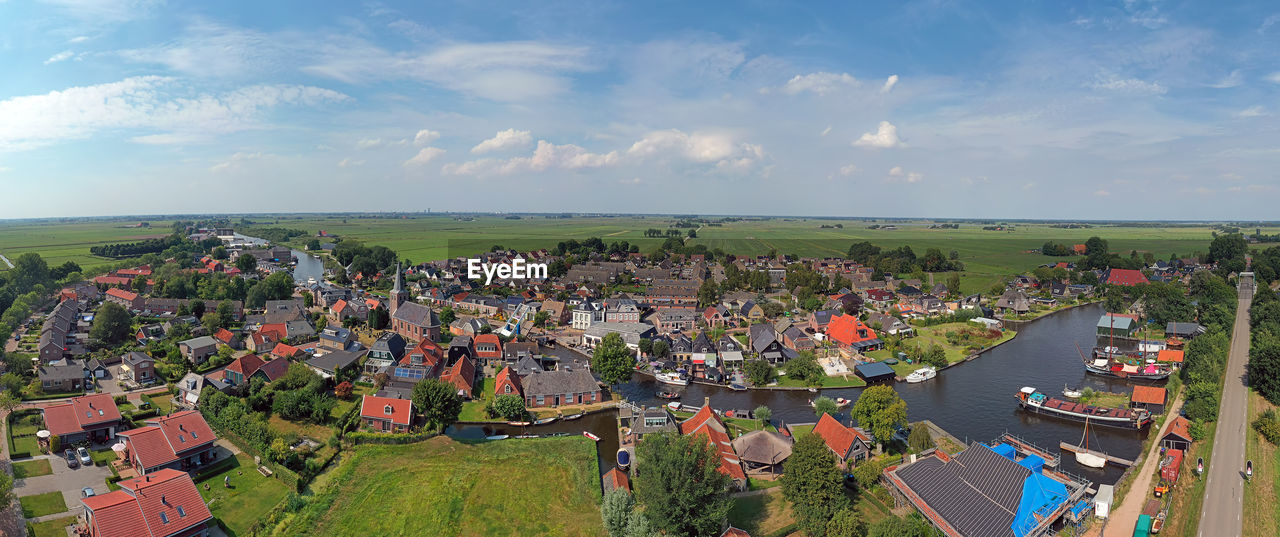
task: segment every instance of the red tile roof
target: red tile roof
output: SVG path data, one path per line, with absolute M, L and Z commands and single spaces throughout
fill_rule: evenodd
M 1181 416 L 1178 416 L 1173 419 L 1162 437 L 1172 435 L 1177 435 L 1182 439 L 1188 441 L 1192 440 L 1189 430 L 1189 421 L 1185 418 Z
M 619 468 L 615 467 L 605 474 L 604 478 L 611 486 L 610 490 L 615 489 L 631 490 L 627 474 L 622 471 Z
M 842 314 L 832 318 L 826 329 L 828 335 L 839 343 L 848 346 L 859 342 L 872 340 L 877 338 L 875 331 L 860 320 L 855 316 Z
M 109 285 L 128 285 L 132 282 L 132 278 L 117 276 L 109 276 L 105 275 L 94 278 L 94 282 L 98 284 Z
M 224 328 L 220 328 L 220 329 L 212 335 L 217 340 L 225 344 L 229 345 L 235 336 L 232 332 Z
M 164 434 L 159 427 L 151 426 L 145 426 L 130 430 L 118 432 L 118 436 L 125 439 L 126 446 L 128 447 L 130 460 L 135 461 L 145 468 L 155 468 L 176 461 L 177 457 L 169 446 Z
M 256 372 L 264 374 L 267 378 L 268 382 L 276 380 L 283 376 L 287 371 L 289 366 L 289 362 L 283 359 L 267 360 Z
M 476 335 L 473 341 L 474 346 L 477 348 L 476 355 L 480 358 L 498 358 L 502 356 L 502 346 L 501 341 L 497 335 L 492 333 Z M 489 344 L 493 345 L 494 351 L 480 351 L 478 347 L 482 344 Z
M 125 439 L 132 458 L 140 463 L 144 469 L 155 468 L 177 460 L 182 454 L 209 446 L 216 440 L 216 436 L 203 417 L 198 411 L 191 410 L 176 413 L 169 416 L 147 421 L 147 426 L 127 431 L 123 431 L 117 434 Z
M 744 530 L 734 527 L 730 526 L 722 533 L 720 537 L 751 537 L 749 533 Z
M 193 529 L 212 520 L 212 515 L 188 473 L 170 469 L 164 469 L 148 475 L 119 482 L 120 490 L 83 499 L 83 503 L 89 512 L 95 537 L 137 537 L 141 536 L 158 537 L 174 535 Z
M 111 296 L 132 302 L 138 298 L 138 294 L 133 292 L 118 288 L 112 288 L 107 290 L 106 295 Z
M 412 365 L 412 356 L 416 354 L 423 356 L 423 365 L 432 367 L 443 360 L 445 354 L 443 348 L 434 342 L 424 339 L 406 353 L 400 360 L 400 365 Z
M 861 437 L 864 442 L 869 443 L 869 439 L 858 430 L 844 426 L 828 414 L 824 413 L 812 430 L 813 434 L 820 435 L 830 449 L 842 458 L 847 457 L 856 439 Z
M 1164 362 L 1171 362 L 1182 363 L 1184 360 L 1184 351 L 1178 350 L 1164 349 L 1166 350 L 1160 350 L 1157 355 L 1157 361 Z
M 746 476 L 739 459 L 732 446 L 731 441 L 723 424 L 707 404 L 692 417 L 680 423 L 680 430 L 683 435 L 703 435 L 720 456 L 721 462 L 718 470 L 734 479 L 745 480 Z
M 1143 275 L 1141 271 L 1132 269 L 1116 269 L 1114 268 L 1109 270 L 1106 283 L 1117 285 L 1133 286 L 1142 283 L 1148 283 L 1147 278 Z
M 390 419 L 393 424 L 403 425 L 407 426 L 411 424 L 413 414 L 412 401 L 405 399 L 398 399 L 366 395 L 362 397 L 361 408 L 361 417 L 384 420 Z
M 1134 386 L 1130 401 L 1134 403 L 1151 404 L 1158 404 L 1163 405 L 1166 400 L 1166 389 L 1152 386 L 1140 386 Z
M 299 348 L 282 343 L 278 343 L 273 349 L 272 354 L 278 357 L 286 359 L 291 358 L 302 352 Z
M 442 372 L 440 376 L 440 380 L 454 384 L 460 393 L 469 398 L 474 387 L 475 377 L 475 367 L 471 360 L 464 356 L 458 358 L 454 366 Z
M 239 373 L 247 379 L 251 376 L 265 363 L 260 357 L 255 354 L 247 354 L 236 359 L 227 366 L 225 369 Z
M 344 309 L 348 307 L 347 300 L 341 299 L 333 304 L 332 309 L 333 313 L 341 313 Z
M 273 338 L 272 341 L 279 341 L 285 339 L 287 336 L 287 326 L 283 323 L 276 323 L 272 324 L 263 324 L 257 333 L 265 336 L 269 335 Z
M 510 366 L 504 368 L 496 375 L 495 382 L 495 395 L 500 395 L 506 393 L 503 386 L 510 385 L 513 393 L 523 398 L 523 391 L 519 376 L 514 373 Z
M 110 394 L 93 394 L 74 398 L 68 402 L 49 406 L 44 409 L 45 428 L 59 436 L 81 432 L 94 425 L 119 421 L 121 416 Z

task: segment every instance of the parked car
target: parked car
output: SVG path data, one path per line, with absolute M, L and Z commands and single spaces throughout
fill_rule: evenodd
M 64 451 L 64 456 L 67 462 L 68 467 L 75 468 L 79 466 L 78 461 L 72 449 L 69 448 Z
M 90 487 L 84 487 L 82 490 L 82 498 L 86 498 L 91 497 L 96 495 L 95 491 Z
M 77 448 L 77 453 L 80 463 L 85 466 L 89 466 L 93 464 L 89 451 L 84 447 Z

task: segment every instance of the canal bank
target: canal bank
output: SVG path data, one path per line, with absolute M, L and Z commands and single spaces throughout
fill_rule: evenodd
M 1024 386 L 1034 386 L 1047 393 L 1057 394 L 1066 386 L 1114 392 L 1129 392 L 1129 383 L 1086 374 L 1076 348 L 1094 347 L 1097 320 L 1103 309 L 1096 303 L 1058 311 L 1024 325 L 1016 338 L 982 353 L 981 358 L 957 363 L 932 380 L 917 384 L 896 383 L 893 387 L 907 403 L 909 421 L 930 420 L 966 443 L 974 441 L 989 442 L 1008 432 L 1041 446 L 1058 446 L 1060 442 L 1079 443 L 1083 425 L 1025 413 L 1019 409 L 1014 395 Z M 762 405 L 772 409 L 774 422 L 803 423 L 817 420 L 808 402 L 816 395 L 806 391 L 780 390 L 733 391 L 725 387 L 695 384 L 678 388 L 683 400 L 699 406 L 706 397 L 716 409 L 753 409 Z M 1144 433 L 1119 430 L 1098 430 L 1093 440 L 1105 450 L 1123 458 L 1137 458 Z M 654 396 L 658 391 L 672 388 L 638 375 L 631 382 L 618 386 L 614 393 L 643 406 L 658 406 L 667 402 Z M 1063 469 L 1099 483 L 1114 483 L 1122 473 L 1122 468 L 1092 469 L 1076 464 L 1073 457 L 1064 457 Z M 821 389 L 822 395 L 856 400 L 863 388 Z

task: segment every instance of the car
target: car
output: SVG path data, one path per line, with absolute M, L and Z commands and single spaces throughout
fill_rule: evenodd
M 79 447 L 76 452 L 78 456 L 79 460 L 82 465 L 87 466 L 92 465 L 93 463 L 91 456 L 88 450 L 84 447 Z
M 78 461 L 72 449 L 69 448 L 64 451 L 64 456 L 66 460 L 67 464 L 69 468 L 75 468 L 79 466 Z
M 82 494 L 82 498 L 86 498 L 91 497 L 96 495 L 95 491 L 90 487 L 84 487 L 81 492 Z

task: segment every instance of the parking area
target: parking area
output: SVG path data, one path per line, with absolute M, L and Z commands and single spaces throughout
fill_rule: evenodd
M 61 492 L 69 511 L 79 514 L 82 510 L 80 501 L 83 488 L 92 488 L 96 494 L 104 494 L 109 491 L 105 479 L 111 475 L 110 469 L 105 466 L 99 467 L 91 465 L 71 468 L 62 456 L 43 455 L 35 459 L 50 459 L 51 474 L 15 480 L 14 487 L 14 494 L 20 497 L 37 495 L 55 491 Z

